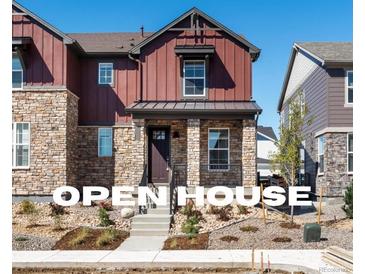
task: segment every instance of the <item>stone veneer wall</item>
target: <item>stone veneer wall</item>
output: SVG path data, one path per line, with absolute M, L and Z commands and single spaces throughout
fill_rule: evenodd
M 200 119 L 188 119 L 187 122 L 187 185 L 200 185 Z
M 241 163 L 242 153 L 242 122 L 239 120 L 201 120 L 200 135 L 200 162 L 201 166 L 200 177 L 200 185 L 242 185 L 242 167 Z M 231 165 L 229 171 L 208 171 L 208 132 L 209 128 L 229 128 L 229 133 L 230 163 Z
M 324 155 L 324 171 L 323 175 L 316 174 L 316 181 L 315 185 L 316 189 L 316 193 L 320 193 L 320 188 L 322 185 L 324 192 L 324 196 L 342 196 L 344 190 L 352 180 L 352 176 L 347 174 L 347 133 L 324 133 L 325 140 Z M 316 137 L 315 140 L 312 153 L 310 155 L 313 157 L 314 161 L 317 161 L 317 151 L 318 147 L 317 142 L 318 142 Z
M 79 187 L 90 185 L 104 186 L 110 188 L 114 185 L 138 185 L 142 178 L 145 162 L 145 146 L 144 121 L 137 121 L 129 125 L 113 127 L 113 157 L 98 157 L 98 127 L 79 127 L 78 142 L 78 183 Z
M 242 158 L 243 180 L 243 185 L 248 186 L 252 186 L 256 184 L 257 176 L 257 171 L 256 160 L 257 156 L 256 149 L 257 151 L 256 128 L 256 120 L 242 120 Z
M 53 190 L 57 187 L 68 184 L 74 184 L 75 176 L 75 171 L 72 166 L 73 153 L 67 151 L 67 146 L 75 146 L 75 136 L 68 137 L 68 133 L 75 132 L 75 123 L 77 123 L 77 107 L 78 97 L 66 90 L 57 90 L 45 91 L 12 91 L 12 106 L 13 122 L 30 122 L 30 164 L 28 169 L 12 169 L 12 175 L 13 189 L 12 191 L 14 195 L 51 195 Z

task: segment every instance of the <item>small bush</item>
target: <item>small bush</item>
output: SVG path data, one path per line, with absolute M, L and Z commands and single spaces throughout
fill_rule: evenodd
M 248 225 L 246 226 L 239 227 L 241 228 L 239 229 L 243 232 L 250 232 L 254 233 L 258 231 L 259 229 L 257 227 Z
M 344 204 L 342 208 L 345 212 L 347 217 L 351 219 L 353 218 L 353 183 L 352 183 L 347 187 L 344 198 L 345 206 Z
M 60 231 L 64 230 L 63 227 L 63 215 L 57 214 L 56 215 L 52 215 L 53 220 L 54 224 L 53 230 L 56 231 Z
M 240 214 L 242 215 L 246 215 L 250 213 L 250 212 L 246 206 L 241 205 L 237 205 L 237 206 L 239 213 Z
M 113 207 L 111 201 L 100 201 L 98 205 L 100 209 L 101 208 L 102 208 L 106 210 L 107 211 L 113 211 Z
M 232 206 L 229 206 L 229 205 L 219 209 L 217 219 L 221 221 L 228 221 L 232 218 L 231 217 Z
M 276 242 L 285 242 L 283 243 L 287 242 L 291 242 L 292 240 L 291 238 L 287 237 L 278 237 L 276 238 L 275 238 L 271 241 Z
M 284 222 L 286 223 L 280 223 L 280 227 L 288 229 L 298 229 L 300 228 L 300 224 L 293 223 L 289 222 Z
M 103 227 L 106 227 L 114 224 L 114 223 L 111 219 L 110 221 L 109 215 L 106 210 L 107 209 L 101 208 L 99 208 L 99 219 L 100 223 L 99 225 Z
M 67 213 L 66 208 L 62 206 L 55 203 L 50 203 L 49 205 L 51 209 L 51 216 L 59 215 L 63 215 Z
M 76 237 L 70 241 L 70 245 L 73 246 L 77 246 L 83 243 L 85 243 L 86 239 L 89 235 L 90 233 L 90 229 L 88 228 L 81 228 Z
M 21 203 L 21 213 L 24 214 L 32 214 L 36 212 L 36 207 L 34 203 L 32 201 L 28 200 L 23 200 Z
M 194 210 L 193 209 L 194 205 L 191 203 L 187 203 L 189 204 L 185 204 L 187 205 L 183 207 L 182 208 L 180 211 L 182 214 L 188 216 L 188 217 L 191 216 Z
M 217 206 L 211 205 L 209 205 L 207 212 L 208 214 L 212 214 L 214 215 L 218 214 L 220 210 Z
M 182 226 L 182 232 L 188 235 L 189 238 L 192 238 L 196 236 L 199 232 L 200 228 L 198 225 L 199 221 L 197 217 L 193 216 L 193 217 L 188 218 L 184 224 Z
M 224 236 L 219 239 L 222 241 L 229 242 L 233 242 L 234 240 L 234 242 L 238 241 L 239 238 L 238 238 L 234 236 Z
M 21 236 L 17 237 L 13 240 L 20 242 L 29 240 L 28 239 L 28 238 Z
M 96 241 L 96 245 L 99 247 L 108 245 L 109 244 L 119 237 L 119 233 L 116 229 L 110 228 L 112 229 L 107 229 L 100 235 Z

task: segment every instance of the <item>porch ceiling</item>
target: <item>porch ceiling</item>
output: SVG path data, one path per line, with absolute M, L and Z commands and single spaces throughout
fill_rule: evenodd
M 162 118 L 166 119 L 187 118 L 212 118 L 216 119 L 223 118 L 239 119 L 252 117 L 257 114 L 261 114 L 262 110 L 254 101 L 203 101 L 199 102 L 185 101 L 167 101 L 163 102 L 153 101 L 143 101 L 141 102 L 133 103 L 126 108 L 126 112 L 133 115 L 134 118 Z

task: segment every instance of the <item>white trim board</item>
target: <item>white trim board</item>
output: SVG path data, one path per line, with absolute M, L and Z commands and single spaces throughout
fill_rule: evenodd
M 326 133 L 344 133 L 353 132 L 353 127 L 327 127 L 323 129 L 316 132 L 314 136 L 315 137 L 317 137 Z

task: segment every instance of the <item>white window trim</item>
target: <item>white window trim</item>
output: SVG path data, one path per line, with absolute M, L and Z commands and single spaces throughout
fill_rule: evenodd
M 184 60 L 183 67 L 183 96 L 186 97 L 205 97 L 206 95 L 206 64 L 205 60 L 201 59 L 202 60 Z M 204 77 L 189 77 L 189 79 L 203 79 L 204 81 L 204 83 L 203 94 L 198 94 L 200 95 L 194 94 L 195 95 L 187 94 L 185 92 L 185 63 L 187 62 L 194 62 L 198 63 L 199 62 L 203 62 L 204 64 Z
M 349 90 L 348 81 L 348 75 L 350 72 L 353 73 L 353 70 L 346 70 L 345 85 L 345 105 L 343 106 L 347 107 L 351 107 L 353 106 L 353 102 L 348 102 L 348 88 Z M 353 90 L 353 85 L 352 88 Z
M 31 143 L 31 123 L 29 122 L 13 122 L 13 129 L 12 136 L 15 143 L 12 142 L 13 151 L 12 168 L 12 169 L 16 170 L 17 169 L 30 169 L 30 165 Z M 28 156 L 28 165 L 26 166 L 17 166 L 16 163 L 16 130 L 17 124 L 28 124 L 29 132 Z
M 229 171 L 230 169 L 230 129 L 228 128 L 208 128 L 208 171 L 213 172 Z M 211 169 L 210 166 L 210 150 L 211 150 L 209 147 L 209 134 L 211 130 L 227 130 L 228 132 L 228 149 L 212 149 L 213 150 L 227 150 L 228 152 L 228 168 L 226 169 Z
M 349 132 L 348 134 L 347 132 L 347 144 L 346 148 L 347 160 L 347 174 L 352 175 L 353 175 L 353 171 L 349 171 L 348 166 L 349 168 L 349 154 L 352 154 L 353 156 L 353 148 L 351 153 L 350 151 L 349 153 L 349 136 L 351 133 L 353 137 L 353 132 Z
M 320 171 L 320 156 L 323 155 L 324 157 L 325 149 L 325 145 L 323 142 L 323 154 L 321 154 L 319 153 L 320 149 L 319 151 L 320 145 L 320 139 L 325 137 L 322 136 L 319 136 L 317 140 L 317 152 L 318 168 L 318 175 L 320 176 L 324 175 L 325 165 L 325 161 L 323 156 L 323 172 Z
M 107 63 L 101 62 L 102 63 L 98 63 L 98 84 L 101 85 L 113 85 L 114 83 L 114 63 L 109 63 L 111 62 Z M 111 83 L 101 83 L 100 80 L 100 71 L 101 65 L 111 65 L 112 69 L 111 79 Z
M 12 73 L 14 71 L 20 71 L 21 73 L 21 79 L 22 79 L 21 83 L 21 87 L 17 88 L 14 88 L 12 87 L 13 92 L 14 91 L 19 90 L 23 90 L 24 82 L 24 68 L 20 69 L 12 69 Z M 19 58 L 18 54 L 15 55 L 20 59 L 20 56 Z M 13 54 L 14 56 L 14 53 Z
M 97 146 L 98 153 L 98 157 L 101 158 L 109 157 L 113 157 L 113 128 L 111 127 L 101 127 L 99 128 L 98 129 L 98 148 Z M 109 129 L 111 132 L 111 155 L 100 155 L 100 138 L 101 130 L 104 129 Z

